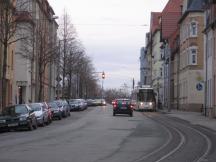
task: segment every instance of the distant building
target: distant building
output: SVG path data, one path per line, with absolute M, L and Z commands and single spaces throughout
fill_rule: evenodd
M 180 109 L 184 110 L 195 111 L 200 111 L 203 105 L 204 101 L 204 93 L 203 62 L 204 56 L 203 43 L 204 41 L 202 32 L 204 28 L 204 16 L 203 12 L 204 12 L 203 8 L 204 0 L 184 0 L 183 7 L 183 13 L 181 18 L 179 22 L 180 26 L 180 70 L 179 74 L 180 98 Z
M 146 49 L 143 47 L 141 48 L 140 61 L 140 85 L 149 85 L 151 83 L 150 74 L 150 68 L 148 60 L 147 53 Z

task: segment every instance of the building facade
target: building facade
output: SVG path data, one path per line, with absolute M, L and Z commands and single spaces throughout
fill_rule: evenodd
M 180 105 L 180 109 L 184 110 L 193 111 L 201 111 L 204 101 L 204 94 L 203 61 L 204 57 L 203 43 L 204 41 L 202 32 L 203 32 L 204 23 L 203 4 L 204 0 L 197 0 L 189 1 L 185 0 L 183 4 L 183 14 L 179 22 L 180 26 L 180 65 L 179 80 L 180 96 L 179 101 Z
M 148 60 L 146 48 L 142 47 L 140 51 L 140 85 L 149 85 L 150 83 L 150 69 Z
M 18 23 L 19 27 L 16 34 L 23 34 L 28 39 L 24 39 L 18 42 L 16 46 L 16 51 L 15 60 L 16 58 L 15 69 L 16 69 L 13 90 L 13 103 L 18 104 L 22 103 L 35 102 L 40 100 L 49 101 L 55 99 L 56 73 L 56 67 L 54 61 L 50 60 L 52 53 L 56 52 L 55 46 L 57 46 L 56 42 L 58 25 L 54 19 L 55 14 L 53 10 L 49 4 L 47 0 L 43 1 L 35 0 L 31 0 L 27 2 L 20 0 L 17 5 L 17 9 L 19 17 Z
M 149 60 L 146 48 L 142 47 L 141 49 L 140 56 L 140 86 L 143 85 L 150 85 L 151 83 L 151 78 L 150 80 L 151 74 Z
M 2 105 L 4 101 L 4 106 L 10 105 L 12 102 L 12 88 L 13 82 L 14 76 L 13 78 L 14 70 L 14 51 L 16 42 L 15 39 L 15 34 L 14 30 L 16 27 L 12 25 L 16 22 L 16 18 L 13 13 L 16 5 L 16 0 L 10 0 L 6 1 L 1 1 L 0 4 L 0 29 L 1 27 L 0 40 L 0 92 L 6 91 L 4 95 L 4 99 L 2 93 L 0 96 L 0 111 L 4 108 Z M 5 68 L 5 74 L 4 76 L 3 70 Z
M 175 64 L 172 64 L 173 58 L 172 54 L 173 48 L 173 41 L 176 39 L 173 39 L 177 30 L 178 30 L 178 20 L 179 20 L 181 16 L 181 12 L 182 0 L 169 0 L 167 4 L 163 10 L 161 14 L 161 40 L 162 44 L 161 48 L 163 53 L 163 66 L 164 78 L 163 89 L 164 87 L 163 94 L 163 106 L 169 110 L 171 110 L 172 106 L 171 103 L 171 99 L 173 99 L 174 83 L 174 79 L 170 77 L 172 72 L 173 66 Z
M 204 32 L 205 36 L 204 45 L 204 72 L 205 88 L 205 92 L 204 97 L 205 95 L 204 102 L 204 114 L 211 117 L 215 117 L 216 115 L 216 47 L 216 40 L 215 42 L 216 34 L 215 27 L 216 27 L 215 23 L 216 11 L 216 1 L 212 0 L 208 0 L 206 1 L 205 12 L 205 16 L 204 23 L 205 27 Z
M 161 40 L 160 20 L 161 14 L 160 12 L 152 12 L 151 15 L 151 20 L 150 24 L 151 24 L 150 30 L 151 28 L 152 46 L 151 44 L 152 48 L 152 87 L 153 87 L 155 92 L 157 95 L 157 99 L 158 103 L 163 101 L 163 64 L 162 53 L 161 48 L 160 48 L 162 44 L 160 40 Z

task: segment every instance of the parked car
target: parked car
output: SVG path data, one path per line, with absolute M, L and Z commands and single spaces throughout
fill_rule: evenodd
M 4 108 L 4 109 L 1 115 L 0 116 L 0 129 L 7 129 L 5 130 L 16 129 L 25 128 L 29 130 L 37 129 L 37 120 L 35 114 L 35 112 L 26 104 L 22 104 L 20 105 L 15 105 Z
M 62 114 L 60 109 L 56 103 L 55 102 L 51 102 L 49 103 L 48 104 L 49 108 L 50 107 L 52 114 L 53 118 L 58 118 L 60 121 L 62 118 Z
M 48 113 L 48 118 L 50 124 L 52 121 L 53 115 L 51 109 L 51 108 L 48 104 L 47 102 L 42 102 L 44 108 L 47 109 Z
M 68 100 L 68 102 L 70 106 L 70 111 L 76 111 L 80 110 L 80 106 L 79 101 L 78 99 L 72 99 Z
M 36 115 L 38 125 L 42 126 L 46 126 L 44 125 L 49 123 L 49 119 L 48 110 L 44 107 L 42 103 L 33 103 L 29 104 L 29 105 L 35 113 L 35 117 Z
M 70 99 L 68 102 L 70 106 L 70 109 L 71 111 L 84 110 L 87 108 L 87 104 L 86 100 L 82 99 Z
M 87 99 L 86 102 L 87 102 L 87 106 L 94 106 L 93 102 L 95 101 L 92 99 Z
M 113 104 L 113 116 L 115 116 L 117 114 L 129 114 L 132 118 L 133 114 L 133 104 L 132 104 L 130 99 L 116 99 Z
M 55 100 L 54 102 L 57 104 L 60 109 L 60 110 L 62 113 L 62 117 L 66 117 L 70 116 L 70 107 L 66 100 Z

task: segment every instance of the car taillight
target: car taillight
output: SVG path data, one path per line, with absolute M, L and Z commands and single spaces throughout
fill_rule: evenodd
M 116 107 L 117 109 L 117 104 L 116 103 L 114 104 L 113 105 L 114 110 Z
M 133 109 L 134 107 L 134 105 L 130 104 L 130 108 Z

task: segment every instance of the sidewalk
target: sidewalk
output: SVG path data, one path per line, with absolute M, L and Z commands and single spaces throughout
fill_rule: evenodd
M 198 112 L 191 112 L 183 111 L 171 110 L 171 112 L 167 112 L 167 110 L 163 110 L 160 112 L 165 113 L 169 116 L 175 117 L 188 121 L 192 124 L 196 125 L 200 125 L 211 129 L 216 131 L 216 119 L 207 117 L 202 114 Z

